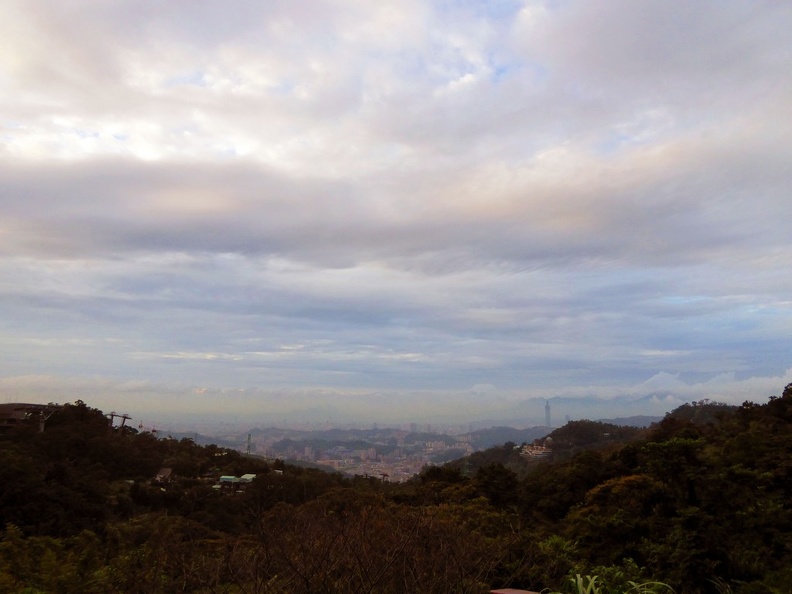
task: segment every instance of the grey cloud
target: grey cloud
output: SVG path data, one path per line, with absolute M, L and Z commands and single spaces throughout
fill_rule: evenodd
M 774 75 L 784 76 L 785 63 L 789 60 L 790 43 L 783 33 L 784 25 L 792 15 L 787 5 L 769 2 L 747 4 L 740 2 L 704 2 L 693 4 L 670 4 L 660 1 L 637 3 L 627 2 L 581 2 L 548 9 L 525 34 L 522 41 L 531 53 L 551 70 L 551 75 L 573 80 L 586 91 L 625 93 L 627 98 L 652 93 L 659 100 L 674 98 L 681 103 L 688 102 L 692 96 L 728 104 L 730 97 L 719 93 L 730 88 L 737 96 L 774 83 Z M 693 102 L 695 108 L 703 107 L 699 102 Z
M 4 213 L 19 234 L 5 250 L 66 253 L 160 250 L 255 253 L 268 253 L 352 265 L 368 258 L 397 262 L 405 253 L 416 263 L 427 257 L 459 262 L 502 261 L 579 261 L 627 259 L 650 264 L 700 262 L 723 250 L 766 249 L 768 241 L 784 242 L 783 220 L 791 208 L 780 186 L 783 176 L 773 154 L 749 172 L 730 155 L 722 161 L 699 151 L 697 162 L 711 160 L 710 170 L 695 169 L 674 159 L 667 167 L 681 169 L 662 175 L 654 164 L 640 172 L 616 169 L 602 171 L 607 179 L 597 180 L 595 171 L 583 171 L 581 181 L 536 185 L 519 182 L 507 191 L 526 195 L 508 200 L 491 191 L 495 181 L 484 180 L 483 188 L 496 199 L 491 208 L 484 198 L 463 187 L 466 178 L 432 182 L 434 190 L 423 190 L 425 205 L 433 204 L 431 195 L 461 191 L 461 202 L 423 207 L 414 196 L 401 196 L 409 190 L 398 185 L 384 191 L 371 182 L 299 180 L 249 165 L 168 167 L 108 161 L 98 166 L 63 166 L 43 177 L 38 170 L 3 172 Z M 364 197 L 369 192 L 382 195 L 395 206 L 382 213 Z M 757 190 L 762 194 L 763 209 L 752 208 Z M 621 188 L 610 179 L 634 178 Z

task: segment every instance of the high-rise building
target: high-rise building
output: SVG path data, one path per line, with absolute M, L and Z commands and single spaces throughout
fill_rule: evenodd
M 551 411 L 550 407 L 549 400 L 546 401 L 545 412 L 545 419 L 546 425 L 547 427 L 551 427 Z

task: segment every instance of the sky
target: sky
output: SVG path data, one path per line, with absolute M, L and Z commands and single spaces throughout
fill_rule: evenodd
M 792 381 L 792 4 L 775 0 L 528 0 L 270 1 L 150 0 L 5 0 L 0 7 L 0 399 L 7 402 L 85 402 L 142 418 L 196 415 L 228 420 L 429 421 L 527 417 L 544 420 L 544 398 L 554 403 L 554 416 L 662 414 L 681 403 L 706 398 L 728 403 L 763 402 Z

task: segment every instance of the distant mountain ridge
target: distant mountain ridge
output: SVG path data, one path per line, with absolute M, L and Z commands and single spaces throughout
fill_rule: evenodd
M 253 428 L 238 434 L 209 435 L 192 432 L 160 431 L 162 435 L 169 435 L 177 439 L 186 438 L 192 439 L 199 445 L 208 445 L 213 444 L 224 447 L 242 447 L 250 434 L 254 442 L 290 439 L 296 441 L 312 441 L 316 440 L 335 442 L 357 441 L 378 442 L 385 440 L 400 438 L 430 441 L 443 441 L 449 444 L 455 441 L 465 441 L 477 449 L 484 449 L 510 442 L 517 444 L 528 443 L 545 437 L 560 427 L 549 427 L 541 425 L 524 428 L 513 427 L 503 423 L 452 436 L 443 432 L 413 432 L 393 427 L 359 428 L 297 429 L 270 426 L 265 428 Z M 662 416 L 637 415 L 608 419 L 597 419 L 598 422 L 621 426 L 644 428 L 662 420 Z
M 482 429 L 474 431 L 468 434 L 471 445 L 479 449 L 484 449 L 510 442 L 517 444 L 526 443 L 530 443 L 547 435 L 553 430 L 547 427 L 540 426 L 522 429 L 518 429 L 507 426 L 497 426 L 486 429 Z

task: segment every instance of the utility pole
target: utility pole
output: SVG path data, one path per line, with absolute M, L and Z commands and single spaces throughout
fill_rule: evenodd
M 126 413 L 120 414 L 116 413 L 115 411 L 112 411 L 106 415 L 109 419 L 109 429 L 112 430 L 114 422 L 114 418 L 120 418 L 122 419 L 121 423 L 119 427 L 120 429 L 124 427 L 126 420 L 133 418 Z
M 41 410 L 39 413 L 39 432 L 44 432 L 45 423 L 54 413 L 56 409 L 46 411 L 48 410 Z

